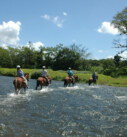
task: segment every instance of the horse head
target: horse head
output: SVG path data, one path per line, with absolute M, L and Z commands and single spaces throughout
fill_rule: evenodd
M 28 82 L 29 80 L 29 73 L 25 73 L 24 76 L 27 80 Z
M 74 75 L 75 81 L 78 81 L 79 79 L 80 78 L 76 75 Z
M 98 75 L 96 75 L 96 79 L 98 80 Z

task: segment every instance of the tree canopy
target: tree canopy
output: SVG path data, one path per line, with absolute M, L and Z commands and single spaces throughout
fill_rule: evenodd
M 122 48 L 123 50 L 119 53 L 121 53 L 127 50 L 127 42 L 126 44 L 127 36 L 127 6 L 126 8 L 122 10 L 122 11 L 117 13 L 113 18 L 112 23 L 115 27 L 116 28 L 119 30 L 120 34 L 120 35 L 124 35 L 126 38 L 124 43 L 119 41 L 120 40 L 115 40 L 114 43 L 116 48 Z
M 121 34 L 123 34 L 127 35 L 127 7 L 124 9 L 120 12 L 119 12 L 115 15 L 113 20 L 112 21 L 112 25 L 113 23 L 115 27 L 119 30 Z
M 80 66 L 83 65 L 78 63 L 81 62 L 82 59 L 86 59 L 89 55 L 86 48 L 73 44 L 69 46 L 64 46 L 63 44 L 59 44 L 54 47 L 40 47 L 40 50 L 36 50 L 31 46 L 27 46 L 29 47 L 24 46 L 19 48 L 15 48 L 9 47 L 6 49 L 0 47 L 0 66 L 2 67 L 15 68 L 17 64 L 21 65 L 23 69 L 24 68 L 42 68 L 43 64 L 44 65 L 48 68 L 51 68 L 57 70 L 65 70 L 69 67 L 71 67 L 78 70 L 78 69 L 82 67 Z

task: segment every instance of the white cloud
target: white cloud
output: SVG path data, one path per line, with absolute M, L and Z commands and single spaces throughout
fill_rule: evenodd
M 78 41 L 74 39 L 70 42 L 75 43 Z
M 102 49 L 98 50 L 97 52 L 101 53 L 105 53 L 109 51 L 105 50 L 100 50 Z
M 4 46 L 3 47 L 7 45 L 14 46 L 16 46 L 19 40 L 20 40 L 19 37 L 20 30 L 21 22 L 17 21 L 17 22 L 10 21 L 8 22 L 4 22 L 1 24 L 0 25 L 0 46 Z
M 114 25 L 109 22 L 102 22 L 101 26 L 97 31 L 101 33 L 106 33 L 115 35 L 119 34 L 119 33 L 118 29 L 114 27 Z
M 42 18 L 55 24 L 57 27 L 62 28 L 63 26 L 64 20 L 62 19 L 58 16 L 51 16 L 46 14 L 40 17 L 42 17 Z
M 111 55 L 106 58 L 110 59 L 113 59 L 115 57 Z
M 105 51 L 101 50 L 98 50 L 99 53 L 103 53 Z
M 124 59 L 127 59 L 127 51 L 124 52 L 118 55 L 120 56 Z
M 62 13 L 64 14 L 62 15 L 67 16 L 67 13 L 65 12 Z
M 31 43 L 31 45 L 35 50 L 39 50 L 41 48 L 39 47 L 44 47 L 44 44 L 41 42 L 34 42 L 36 43 Z M 28 43 L 24 46 L 29 47 L 30 47 L 30 44 Z
M 52 22 L 58 26 L 56 27 L 63 27 L 63 24 L 64 20 L 57 16 L 56 16 L 52 18 Z

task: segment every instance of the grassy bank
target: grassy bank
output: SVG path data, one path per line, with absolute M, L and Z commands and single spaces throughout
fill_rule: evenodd
M 99 78 L 97 82 L 100 85 L 118 86 L 119 87 L 127 87 L 127 77 L 112 78 L 112 77 L 100 74 L 98 74 Z M 66 71 L 58 70 L 60 71 L 54 71 L 50 69 L 48 71 L 50 76 L 55 80 L 62 80 L 67 76 Z M 86 73 L 82 71 L 83 72 L 79 71 L 74 71 L 75 75 L 78 75 L 79 77 L 79 82 L 83 83 L 87 83 L 88 79 L 91 77 L 91 73 L 87 72 Z M 30 73 L 30 78 L 36 79 L 41 73 L 42 70 L 40 69 L 21 69 L 25 72 L 23 73 L 28 73 L 26 72 Z M 16 75 L 16 69 L 0 68 L 0 75 L 8 76 L 12 76 L 15 77 Z

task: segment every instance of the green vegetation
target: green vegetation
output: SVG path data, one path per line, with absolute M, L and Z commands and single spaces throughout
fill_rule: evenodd
M 16 68 L 17 65 L 21 65 L 22 68 L 37 69 L 41 69 L 44 64 L 46 67 L 46 68 L 54 70 L 67 70 L 69 66 L 70 67 L 74 70 L 89 72 L 94 72 L 94 71 L 100 74 L 102 74 L 114 77 L 125 76 L 127 73 L 127 60 L 123 60 L 117 55 L 112 59 L 111 59 L 91 60 L 86 58 L 90 55 L 89 54 L 86 49 L 80 47 L 80 48 L 76 45 L 74 44 L 69 47 L 67 47 L 63 45 L 60 44 L 55 47 L 47 47 L 49 48 L 40 47 L 40 49 L 41 50 L 37 51 L 30 45 L 30 47 L 14 48 L 7 47 L 9 48 L 7 49 L 3 49 L 5 48 L 0 47 L 0 67 L 2 68 Z M 12 72 L 8 71 L 8 74 L 5 74 L 10 76 L 15 74 L 14 70 L 12 69 Z M 56 76 L 57 79 L 60 79 L 59 76 Z M 36 75 L 38 75 L 37 72 Z
M 101 85 L 116 86 L 123 87 L 127 87 L 127 77 L 123 77 L 115 78 L 101 74 L 98 74 L 99 78 L 97 82 L 97 84 Z M 67 76 L 66 71 L 58 70 L 60 71 L 54 71 L 50 69 L 48 69 L 49 74 L 52 78 L 53 80 L 57 80 L 61 81 Z M 79 79 L 79 82 L 82 83 L 87 83 L 89 78 L 91 77 L 91 73 L 90 72 L 78 71 L 74 71 L 75 75 L 78 75 Z M 27 73 L 27 71 L 30 75 L 30 78 L 35 79 L 39 76 L 40 76 L 41 72 L 41 69 L 21 69 L 25 72 L 23 73 Z M 0 68 L 0 75 L 9 76 L 14 76 L 15 78 L 16 74 L 16 69 Z

